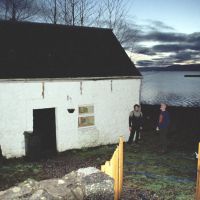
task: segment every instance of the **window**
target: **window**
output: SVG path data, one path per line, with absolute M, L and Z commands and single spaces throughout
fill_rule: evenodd
M 78 125 L 80 127 L 93 126 L 95 121 L 94 118 L 94 106 L 88 105 L 90 106 L 79 106 L 79 110 Z

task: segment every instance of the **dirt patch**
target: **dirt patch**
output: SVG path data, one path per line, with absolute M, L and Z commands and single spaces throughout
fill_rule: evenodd
M 1 159 L 0 168 L 0 190 L 4 190 L 12 186 L 16 185 L 16 184 L 25 180 L 28 178 L 32 178 L 39 181 L 40 180 L 52 178 L 59 178 L 72 171 L 80 168 L 92 166 L 98 168 L 107 160 L 109 160 L 113 152 L 116 145 L 112 145 L 110 146 L 103 146 L 96 148 L 85 149 L 79 150 L 74 150 L 68 151 L 49 157 L 44 158 L 38 161 L 32 162 L 27 161 L 23 158 L 19 159 L 11 159 L 7 160 L 5 159 Z

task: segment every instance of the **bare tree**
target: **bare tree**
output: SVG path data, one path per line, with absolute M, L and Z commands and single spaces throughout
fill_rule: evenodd
M 132 29 L 133 25 L 127 22 L 128 9 L 129 5 L 129 1 L 125 0 L 101 0 L 103 1 L 95 0 L 40 0 L 43 1 L 42 8 L 42 15 L 46 22 L 57 24 L 57 23 L 75 26 L 75 25 L 84 26 L 92 26 L 99 27 L 108 28 L 112 29 L 114 33 L 124 48 L 131 50 L 134 44 L 137 32 Z
M 40 18 L 45 21 L 51 23 L 55 24 L 60 23 L 60 16 L 61 0 L 44 0 L 40 2 L 41 8 L 42 8 L 40 14 Z
M 82 26 L 90 24 L 89 23 L 89 19 L 93 14 L 94 13 L 93 9 L 95 5 L 93 0 L 61 0 L 61 15 L 62 23 L 70 25 L 78 25 Z
M 96 11 L 97 15 L 94 22 L 94 25 L 100 27 L 108 28 L 112 29 L 116 36 L 120 42 L 124 47 L 129 49 L 132 48 L 133 42 L 135 40 L 136 32 L 131 28 L 133 25 L 127 22 L 127 16 L 129 12 L 128 9 L 128 2 L 124 0 L 103 0 L 101 4 L 99 5 L 99 9 Z
M 36 16 L 39 10 L 39 9 L 37 5 L 37 1 L 35 0 L 1 0 L 0 3 L 0 13 L 1 19 L 16 21 L 20 21 L 27 20 L 31 19 Z
M 96 5 L 94 1 L 90 0 L 80 0 L 80 14 L 79 12 L 80 18 L 80 25 L 83 26 L 87 24 L 88 25 L 90 25 L 93 17 L 94 17 L 95 13 L 95 11 Z
M 78 15 L 78 8 L 79 0 L 68 0 L 68 10 L 66 10 L 68 14 L 69 20 L 70 25 L 73 25 L 73 27 L 76 23 Z M 64 14 L 65 16 L 65 13 Z
M 98 26 L 104 27 L 112 29 L 116 29 L 122 21 L 124 21 L 127 12 L 126 3 L 124 0 L 101 0 L 103 1 L 99 4 L 99 8 L 97 12 L 98 14 L 99 19 L 98 20 L 99 23 Z
M 71 17 L 71 15 L 69 11 L 70 10 L 70 6 L 68 1 L 70 0 L 62 0 L 61 3 L 61 23 L 65 24 L 66 25 L 70 25 L 72 20 Z

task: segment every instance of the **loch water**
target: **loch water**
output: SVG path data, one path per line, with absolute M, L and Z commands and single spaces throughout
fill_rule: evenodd
M 183 75 L 200 75 L 200 71 L 149 71 L 147 72 L 141 72 L 143 76 L 141 91 L 141 103 L 145 104 L 156 105 L 162 103 L 160 102 L 164 102 L 167 104 L 172 106 L 195 107 L 200 107 L 200 77 L 186 77 Z

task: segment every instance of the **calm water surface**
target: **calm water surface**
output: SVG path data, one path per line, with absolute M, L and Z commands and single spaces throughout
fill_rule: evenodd
M 188 72 L 190 71 L 182 72 L 160 72 L 153 71 L 149 72 L 142 72 L 143 78 L 142 86 L 141 99 L 142 103 L 147 104 L 160 104 L 160 102 L 164 102 L 168 104 L 169 105 L 177 106 L 192 107 L 199 107 L 200 105 L 200 77 L 184 77 L 185 74 L 199 75 L 200 73 L 200 72 Z

